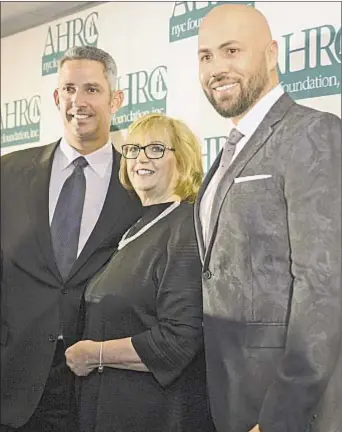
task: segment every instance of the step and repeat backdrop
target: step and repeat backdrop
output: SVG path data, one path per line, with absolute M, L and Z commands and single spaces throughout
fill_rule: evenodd
M 213 8 L 222 3 L 245 3 L 260 10 L 269 21 L 273 36 L 279 43 L 279 67 L 281 83 L 284 88 L 298 103 L 341 116 L 341 2 L 206 2 L 181 1 L 177 2 L 108 2 L 1 40 L 1 154 L 34 146 L 49 144 L 59 138 L 63 132 L 62 124 L 53 100 L 53 92 L 57 83 L 57 62 L 69 47 L 77 45 L 90 45 L 99 47 L 112 54 L 117 63 L 119 71 L 118 85 L 125 95 L 124 106 L 112 117 L 111 132 L 113 143 L 119 149 L 124 139 L 127 126 L 139 116 L 151 112 L 162 112 L 185 121 L 193 130 L 202 142 L 204 167 L 206 172 L 226 139 L 232 126 L 229 120 L 220 117 L 205 98 L 199 83 L 197 57 L 197 40 L 198 28 L 203 17 Z

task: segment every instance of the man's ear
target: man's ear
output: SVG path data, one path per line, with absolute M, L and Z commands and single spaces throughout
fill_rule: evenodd
M 60 105 L 59 98 L 59 94 L 58 89 L 55 89 L 53 95 L 56 107 L 59 109 L 59 103 Z
M 277 41 L 273 40 L 272 40 L 268 46 L 267 49 L 266 54 L 267 52 L 267 58 L 268 70 L 271 71 L 275 70 L 277 68 L 278 60 L 278 45 Z
M 111 113 L 114 114 L 115 114 L 122 105 L 124 99 L 124 95 L 123 91 L 119 90 L 117 90 L 112 92 L 111 105 Z

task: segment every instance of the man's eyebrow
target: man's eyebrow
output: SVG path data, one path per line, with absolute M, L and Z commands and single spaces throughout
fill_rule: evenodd
M 239 42 L 235 40 L 230 40 L 226 42 L 225 42 L 220 45 L 219 46 L 219 50 L 223 49 L 224 48 L 231 46 L 229 45 L 234 45 L 239 44 Z
M 210 51 L 210 49 L 206 48 L 201 48 L 198 50 L 198 54 L 207 53 L 211 52 Z
M 81 85 L 83 86 L 80 86 L 84 89 L 94 88 L 98 90 L 99 91 L 104 91 L 103 86 L 100 84 L 96 82 L 87 82 Z M 75 83 L 71 82 L 60 83 L 60 88 L 71 87 L 77 87 L 77 85 Z
M 102 87 L 99 83 L 93 82 L 88 82 L 84 84 L 84 86 L 93 87 L 102 88 Z
M 223 42 L 223 43 L 219 45 L 218 49 L 221 50 L 225 48 L 230 46 L 231 45 L 235 45 L 239 43 L 238 41 L 234 40 L 228 40 L 230 41 Z M 208 53 L 212 51 L 208 48 L 203 47 L 198 50 L 198 54 Z

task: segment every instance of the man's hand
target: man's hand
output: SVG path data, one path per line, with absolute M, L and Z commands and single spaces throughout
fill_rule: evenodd
M 256 425 L 254 428 L 249 431 L 250 432 L 261 432 L 259 428 L 259 425 Z
M 87 340 L 83 340 L 85 341 L 80 341 L 73 345 L 68 348 L 65 353 L 66 358 L 66 362 L 69 368 L 78 376 L 87 376 L 91 372 L 98 366 L 99 362 L 100 343 L 95 341 Z

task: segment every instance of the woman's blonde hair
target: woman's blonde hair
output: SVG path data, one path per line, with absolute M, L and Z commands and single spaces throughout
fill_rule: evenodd
M 175 149 L 174 156 L 175 154 L 178 176 L 173 193 L 179 196 L 183 201 L 194 202 L 202 182 L 203 176 L 203 171 L 201 145 L 199 141 L 194 134 L 186 124 L 179 120 L 174 119 L 163 114 L 154 113 L 139 117 L 136 121 L 131 124 L 128 129 L 126 142 L 132 144 L 140 144 L 145 137 L 163 142 Z M 122 157 L 120 166 L 119 177 L 122 184 L 127 190 L 134 190 L 128 176 L 126 159 Z

